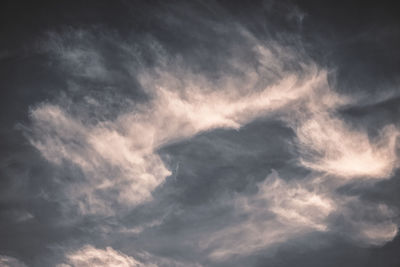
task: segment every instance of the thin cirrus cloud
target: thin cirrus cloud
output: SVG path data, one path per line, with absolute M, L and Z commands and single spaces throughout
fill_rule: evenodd
M 28 267 L 24 263 L 15 258 L 8 256 L 6 256 L 0 255 L 0 266 L 7 267 Z
M 236 215 L 245 219 L 215 232 L 202 240 L 201 245 L 204 249 L 213 247 L 209 257 L 214 260 L 221 261 L 240 255 L 245 256 L 314 232 L 333 232 L 343 236 L 361 245 L 375 245 L 380 246 L 394 239 L 398 232 L 397 210 L 382 203 L 377 204 L 363 201 L 357 196 L 346 196 L 337 192 L 339 188 L 359 180 L 368 180 L 373 183 L 385 179 L 390 178 L 397 166 L 396 141 L 399 132 L 394 125 L 389 125 L 382 129 L 376 137 L 372 138 L 363 130 L 352 127 L 339 117 L 336 110 L 347 105 L 354 105 L 356 100 L 341 96 L 329 89 L 328 84 L 322 84 L 303 98 L 298 99 L 294 108 L 286 108 L 282 119 L 297 134 L 293 144 L 298 148 L 299 154 L 298 164 L 312 171 L 308 177 L 286 181 L 288 177 L 280 177 L 278 172 L 274 171 L 262 182 L 258 186 L 258 192 L 252 195 L 236 196 L 233 201 Z
M 302 165 L 313 170 L 334 175 L 348 179 L 361 178 L 384 179 L 390 177 L 397 166 L 396 145 L 396 140 L 398 135 L 398 131 L 394 125 L 387 126 L 381 130 L 378 136 L 372 139 L 368 135 L 364 130 L 353 129 L 337 117 L 324 111 L 318 111 L 306 119 L 296 128 L 297 142 L 303 157 L 300 161 Z
M 237 130 L 260 117 L 275 116 L 292 129 L 296 136 L 294 142 L 287 142 L 298 149 L 298 164 L 312 172 L 308 178 L 286 181 L 275 171 L 259 184 L 257 194 L 238 195 L 232 199 L 234 214 L 245 218 L 232 225 L 228 225 L 212 233 L 205 234 L 199 243 L 199 251 L 209 251 L 209 259 L 219 261 L 238 255 L 246 255 L 312 232 L 335 232 L 347 235 L 356 242 L 363 244 L 381 245 L 393 239 L 397 233 L 396 212 L 385 205 L 371 205 L 368 209 L 359 198 L 343 196 L 336 192 L 339 187 L 362 178 L 378 180 L 389 178 L 397 167 L 396 142 L 398 131 L 394 125 L 388 125 L 373 139 L 364 129 L 352 127 L 337 114 L 338 109 L 347 105 L 355 105 L 357 101 L 338 94 L 330 87 L 327 78 L 328 73 L 302 55 L 276 43 L 259 40 L 241 27 L 236 33 L 243 42 L 240 49 L 232 48 L 233 56 L 226 61 L 216 79 L 187 67 L 184 59 L 170 55 L 160 47 L 154 50 L 156 64 L 151 66 L 144 65 L 136 48 L 128 43 L 103 36 L 121 53 L 127 53 L 127 59 L 119 63 L 132 80 L 138 83 L 148 98 L 142 101 L 126 101 L 128 106 L 111 118 L 86 119 L 94 106 L 101 110 L 102 98 L 88 98 L 74 107 L 57 100 L 40 104 L 31 109 L 31 125 L 29 140 L 47 160 L 61 166 L 72 164 L 83 173 L 82 181 L 66 184 L 63 191 L 73 209 L 77 209 L 81 215 L 116 215 L 115 206 L 130 209 L 152 200 L 154 191 L 163 184 L 172 172 L 164 163 L 157 151 L 167 144 L 189 139 L 200 133 L 220 128 Z M 75 84 L 83 78 L 98 82 L 116 81 L 119 77 L 107 62 L 90 33 L 81 30 L 63 35 L 51 35 L 46 48 Z M 110 248 L 102 250 L 89 245 L 65 256 L 69 264 L 84 266 L 96 262 L 105 266 L 145 266 L 141 261 Z M 340 226 L 333 225 L 331 220 L 339 216 L 343 221 Z M 256 62 L 247 60 L 243 53 L 251 54 Z M 373 219 L 366 216 L 370 212 L 377 214 Z M 139 225 L 136 232 L 140 233 L 144 230 Z M 287 68 L 292 63 L 300 68 Z
M 66 253 L 64 262 L 56 265 L 56 267 L 68 267 L 77 266 L 88 267 L 92 266 L 105 267 L 111 266 L 116 267 L 148 267 L 169 266 L 184 267 L 182 266 L 197 267 L 201 267 L 202 265 L 195 263 L 182 262 L 161 257 L 155 256 L 145 252 L 135 253 L 137 254 L 136 258 L 125 254 L 120 251 L 116 250 L 111 247 L 107 247 L 104 249 L 96 248 L 90 245 L 84 245 L 84 246 L 76 250 Z
M 76 251 L 67 254 L 66 257 L 68 263 L 62 263 L 57 265 L 57 267 L 83 266 L 105 266 L 128 267 L 133 267 L 156 266 L 154 265 L 145 265 L 132 257 L 126 255 L 109 247 L 105 248 L 104 250 L 95 248 L 95 247 L 88 245 Z
M 395 220 L 397 214 L 395 210 L 384 204 L 366 203 L 358 198 L 341 195 L 335 192 L 342 183 L 335 183 L 319 176 L 313 176 L 300 180 L 285 180 L 274 169 L 264 181 L 259 184 L 257 193 L 245 196 L 237 195 L 233 198 L 235 217 L 244 218 L 203 238 L 199 244 L 203 249 L 212 248 L 212 252 L 208 255 L 212 259 L 218 262 L 234 257 L 250 255 L 296 238 L 300 238 L 310 233 L 319 232 L 334 232 L 340 235 L 344 235 L 358 244 L 367 245 L 382 245 L 391 240 L 397 235 L 398 226 Z M 338 227 L 334 222 L 336 217 L 341 219 L 342 226 Z
M 314 191 L 310 188 L 306 188 L 306 184 L 295 182 L 287 182 L 280 178 L 278 172 L 274 171 L 262 182 L 258 186 L 258 193 L 248 196 L 237 196 L 234 200 L 234 206 L 238 216 L 245 216 L 246 219 L 220 230 L 206 238 L 202 241 L 201 246 L 205 247 L 216 247 L 210 255 L 213 260 L 222 260 L 237 255 L 249 255 L 254 252 L 258 251 L 308 232 L 317 231 L 328 231 L 327 217 L 335 208 L 335 204 L 329 197 Z
M 153 69 L 139 70 L 136 78 L 150 97 L 150 101 L 135 104 L 131 110 L 118 115 L 115 119 L 92 123 L 87 123 L 80 117 L 69 114 L 61 104 L 44 103 L 31 109 L 32 129 L 31 143 L 50 161 L 59 164 L 65 161 L 73 163 L 82 170 L 87 181 L 76 187 L 72 186 L 68 192 L 70 200 L 78 201 L 77 205 L 83 214 L 92 213 L 105 214 L 113 212 L 99 195 L 117 188 L 119 193 L 111 200 L 126 206 L 136 205 L 151 199 L 151 192 L 164 181 L 171 172 L 165 167 L 156 150 L 167 143 L 191 137 L 201 132 L 219 128 L 230 128 L 237 129 L 256 118 L 286 107 L 299 99 L 326 81 L 326 72 L 318 72 L 314 65 L 305 66 L 302 73 L 306 78 L 298 76 L 290 72 L 272 84 L 260 85 L 260 81 L 264 71 L 271 77 L 271 69 L 278 73 L 276 79 L 284 73 L 283 62 L 266 47 L 261 46 L 253 37 L 249 49 L 258 57 L 260 66 L 256 69 L 248 64 L 233 59 L 231 65 L 242 73 L 238 77 L 228 73 L 215 83 L 208 80 L 205 76 L 194 73 L 179 66 L 179 61 L 159 66 Z M 76 63 L 76 57 L 64 56 L 60 60 L 65 65 L 77 64 L 76 69 L 85 67 L 87 63 Z M 57 46 L 56 55 L 65 51 Z M 284 51 L 286 59 L 290 51 Z M 78 33 L 79 41 L 82 33 Z M 83 108 L 83 113 L 89 112 Z M 161 58 L 160 62 L 167 61 Z

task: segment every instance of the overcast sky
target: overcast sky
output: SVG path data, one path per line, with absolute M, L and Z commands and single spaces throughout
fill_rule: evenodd
M 18 267 L 153 266 L 263 266 L 268 267 L 313 266 L 399 266 L 400 182 L 398 138 L 400 134 L 400 17 L 395 6 L 382 1 L 371 3 L 364 1 L 87 1 L 4 1 L 0 9 L 0 266 Z

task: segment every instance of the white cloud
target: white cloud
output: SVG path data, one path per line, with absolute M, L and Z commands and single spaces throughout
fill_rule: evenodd
M 90 245 L 86 245 L 75 251 L 65 254 L 65 260 L 66 262 L 58 264 L 57 267 L 91 267 L 93 266 L 102 267 L 161 267 L 168 266 L 181 267 L 185 266 L 190 267 L 201 267 L 201 265 L 196 263 L 191 263 L 178 261 L 158 256 L 145 252 L 135 253 L 136 257 L 129 256 L 110 247 L 103 249 L 99 249 Z
M 0 266 L 3 267 L 26 267 L 26 265 L 22 262 L 15 258 L 3 255 L 0 255 Z
M 71 253 L 66 254 L 67 263 L 58 264 L 57 267 L 62 267 L 66 266 L 75 267 L 90 267 L 92 266 L 105 267 L 154 267 L 157 265 L 146 265 L 129 256 L 117 251 L 110 247 L 105 248 L 104 250 L 95 248 L 94 246 L 86 245 L 80 249 Z
M 361 177 L 379 179 L 388 178 L 397 167 L 396 142 L 398 131 L 394 126 L 389 126 L 381 130 L 380 136 L 372 140 L 367 133 L 361 130 L 353 129 L 344 122 L 326 113 L 313 114 L 309 119 L 302 122 L 296 130 L 298 141 L 298 145 L 303 156 L 301 160 L 301 164 L 308 168 L 318 171 L 349 179 Z
M 116 200 L 121 203 L 128 205 L 135 205 L 151 198 L 151 191 L 163 181 L 170 173 L 164 166 L 160 157 L 152 151 L 151 128 L 146 128 L 134 123 L 130 128 L 132 135 L 123 135 L 124 127 L 122 123 L 130 123 L 122 119 L 117 123 L 109 122 L 96 125 L 86 125 L 81 121 L 68 115 L 58 106 L 47 104 L 39 107 L 32 111 L 32 118 L 35 123 L 33 145 L 41 151 L 44 157 L 53 162 L 60 164 L 66 159 L 80 167 L 88 180 L 68 188 L 68 192 L 70 198 L 79 202 L 81 213 L 112 213 L 105 201 L 96 194 L 114 188 L 119 190 Z
M 261 116 L 276 115 L 287 123 L 296 133 L 296 144 L 301 155 L 298 163 L 312 171 L 311 177 L 302 180 L 285 182 L 274 172 L 260 186 L 257 194 L 246 197 L 240 196 L 235 199 L 237 213 L 246 215 L 246 219 L 235 225 L 224 228 L 211 237 L 207 236 L 200 242 L 203 248 L 215 248 L 209 256 L 214 259 L 222 259 L 237 254 L 247 254 L 313 231 L 332 231 L 327 218 L 333 213 L 342 213 L 350 225 L 361 225 L 348 231 L 352 238 L 364 244 L 382 244 L 394 238 L 397 233 L 397 225 L 386 215 L 380 212 L 376 221 L 354 219 L 348 211 L 355 201 L 337 196 L 335 190 L 352 179 L 367 178 L 381 179 L 389 177 L 397 166 L 396 143 L 398 131 L 394 126 L 390 125 L 383 129 L 378 137 L 372 139 L 364 129 L 351 127 L 335 113 L 338 108 L 354 102 L 332 91 L 327 81 L 327 71 L 318 69 L 314 64 L 299 63 L 301 70 L 288 70 L 284 65 L 301 60 L 301 56 L 276 44 L 260 42 L 248 32 L 242 31 L 240 36 L 247 40 L 247 46 L 240 48 L 252 54 L 257 62 L 246 62 L 240 51 L 227 60 L 226 69 L 213 80 L 186 67 L 181 58 L 169 58 L 160 46 L 156 52 L 158 65 L 151 68 L 129 66 L 129 62 L 121 62 L 140 84 L 149 98 L 146 102 L 134 103 L 129 110 L 119 111 L 113 119 L 89 121 L 85 119 L 90 112 L 90 105 L 79 106 L 79 112 L 70 112 L 71 107 L 62 103 L 44 103 L 31 109 L 32 129 L 31 142 L 46 159 L 57 164 L 71 163 L 81 169 L 84 175 L 84 181 L 65 185 L 65 193 L 68 199 L 79 207 L 81 213 L 114 214 L 113 204 L 131 207 L 151 200 L 154 189 L 165 181 L 166 177 L 171 174 L 157 153 L 158 149 L 169 143 L 192 137 L 199 133 L 219 128 L 237 129 Z M 59 42 L 54 50 L 68 71 L 75 70 L 88 78 L 96 80 L 112 79 L 112 74 L 105 65 L 92 40 L 87 40 L 83 33 L 84 47 L 66 46 Z M 92 247 L 87 247 L 70 260 L 79 260 L 80 255 L 120 255 L 112 249 L 98 250 Z M 120 49 L 135 53 L 127 43 L 122 43 Z M 144 230 L 140 226 L 130 230 L 139 233 Z M 340 182 L 326 182 L 326 179 L 345 180 Z M 103 99 L 92 99 L 92 103 L 99 103 Z
M 326 84 L 313 91 L 293 108 L 285 118 L 286 122 L 292 127 L 296 134 L 297 139 L 296 144 L 301 154 L 300 164 L 312 170 L 339 177 L 349 179 L 361 178 L 384 179 L 390 177 L 394 169 L 398 167 L 396 151 L 397 146 L 396 141 L 400 131 L 393 125 L 388 125 L 380 131 L 379 136 L 373 138 L 369 136 L 365 129 L 359 127 L 351 126 L 340 118 L 336 112 L 337 109 L 346 106 L 357 104 L 360 97 L 350 98 L 339 94 L 335 92 Z
M 398 231 L 398 226 L 395 220 L 397 212 L 386 205 L 365 202 L 355 196 L 345 196 L 335 192 L 342 183 L 337 183 L 330 181 L 330 177 L 311 176 L 306 178 L 286 181 L 279 177 L 278 172 L 274 171 L 262 182 L 258 186 L 258 193 L 251 195 L 236 195 L 233 200 L 236 218 L 243 218 L 224 227 L 209 235 L 203 237 L 199 246 L 206 251 L 210 251 L 209 258 L 216 261 L 223 261 L 234 256 L 243 256 L 281 244 L 295 238 L 300 238 L 308 233 L 317 232 L 334 232 L 343 236 L 361 246 L 370 245 L 382 245 L 394 239 Z M 338 226 L 333 219 L 338 217 L 342 219 Z
M 160 65 L 150 69 L 146 68 L 136 72 L 137 78 L 150 98 L 148 102 L 134 104 L 130 110 L 122 112 L 115 119 L 93 123 L 86 121 L 86 113 L 90 113 L 90 108 L 82 106 L 77 114 L 68 113 L 63 105 L 45 103 L 32 109 L 31 114 L 33 125 L 31 142 L 42 154 L 48 160 L 58 164 L 69 162 L 79 166 L 87 179 L 81 183 L 66 186 L 67 197 L 77 204 L 83 214 L 92 213 L 113 214 L 110 203 L 116 203 L 127 206 L 134 206 L 150 199 L 152 191 L 164 181 L 171 173 L 164 165 L 156 151 L 165 144 L 193 136 L 201 132 L 219 128 L 230 128 L 237 129 L 259 117 L 285 108 L 292 104 L 326 83 L 326 73 L 318 70 L 314 65 L 304 65 L 301 75 L 284 70 L 284 60 L 294 60 L 295 56 L 291 51 L 278 47 L 274 50 L 280 51 L 281 55 L 272 52 L 247 33 L 246 37 L 252 45 L 248 48 L 258 57 L 259 65 L 255 68 L 253 62 L 247 63 L 235 58 L 231 59 L 229 65 L 236 73 L 227 73 L 216 80 L 211 81 L 205 76 L 184 68 L 184 64 L 178 59 L 160 60 Z M 62 56 L 62 61 L 69 60 L 70 64 L 80 67 L 78 63 Z M 105 198 L 103 192 L 118 192 Z M 272 77 L 269 81 L 262 82 L 264 76 Z M 59 53 L 64 54 L 63 49 L 57 49 Z
M 220 260 L 236 255 L 248 255 L 255 251 L 260 250 L 303 234 L 315 231 L 328 231 L 328 226 L 327 219 L 329 214 L 335 210 L 336 206 L 330 197 L 317 190 L 310 180 L 304 182 L 292 181 L 286 182 L 279 177 L 274 170 L 259 186 L 256 194 L 248 196 L 237 196 L 234 201 L 237 214 L 246 218 L 235 225 L 228 226 L 206 238 L 201 243 L 202 248 L 215 248 L 210 255 L 211 259 Z

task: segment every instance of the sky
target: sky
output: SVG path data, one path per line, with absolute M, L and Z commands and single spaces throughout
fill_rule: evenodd
M 389 1 L 211 1 L 127 1 L 3 1 L 0 14 L 0 267 L 83 267 L 87 266 L 146 267 L 182 266 L 197 267 L 252 266 L 256 267 L 321 266 L 399 266 L 400 182 L 398 138 L 400 134 L 400 18 L 394 4 Z

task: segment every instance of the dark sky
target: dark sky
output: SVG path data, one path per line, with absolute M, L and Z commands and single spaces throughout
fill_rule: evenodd
M 2 1 L 0 12 L 0 266 L 66 267 L 97 266 L 352 266 L 399 266 L 400 184 L 398 137 L 400 133 L 400 15 L 394 1 L 120 1 Z

